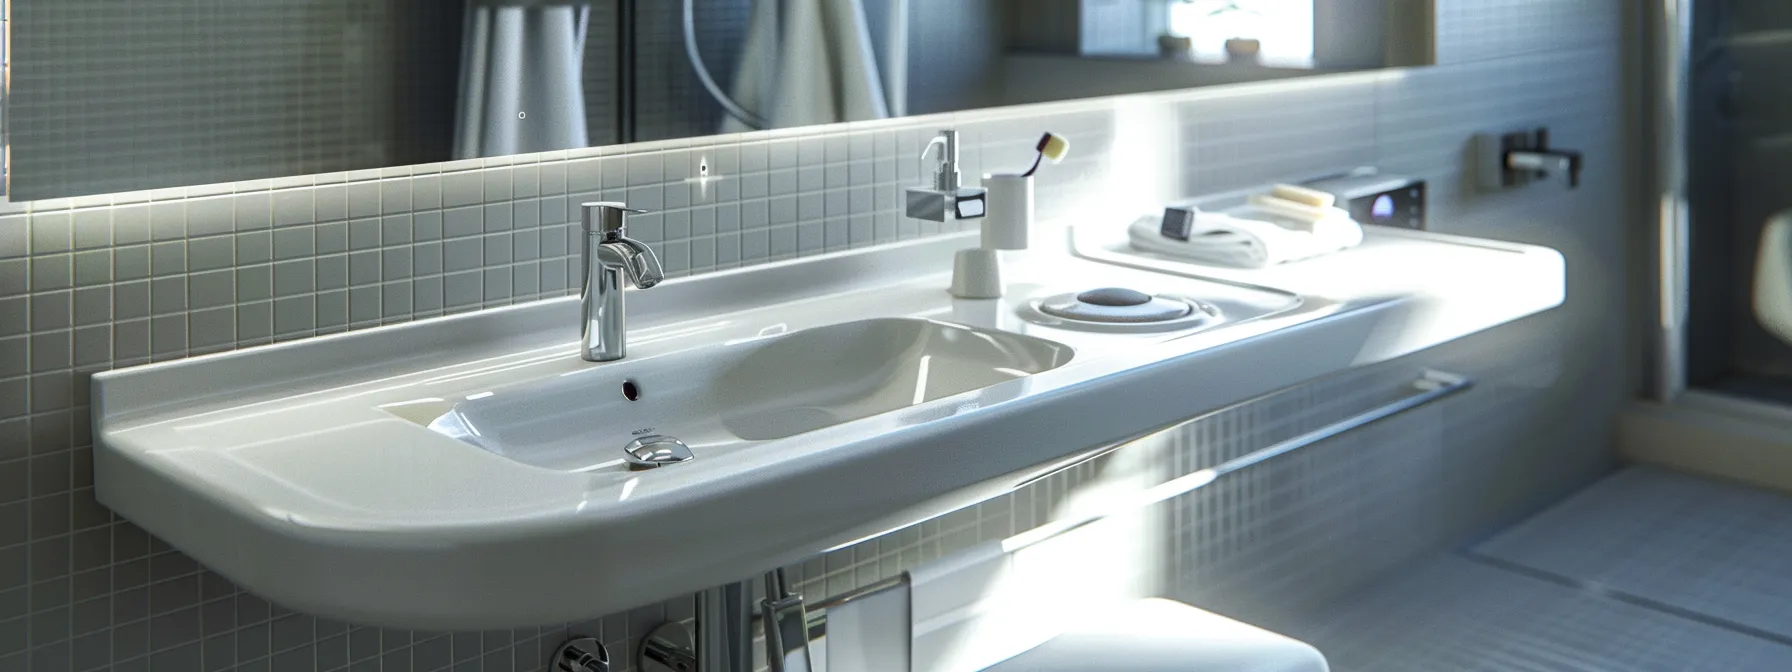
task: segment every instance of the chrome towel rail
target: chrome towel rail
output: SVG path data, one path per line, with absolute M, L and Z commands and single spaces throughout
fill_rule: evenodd
M 1112 505 L 1082 516 L 1055 521 L 1009 537 L 1002 542 L 1005 551 L 1012 552 L 1032 546 L 1094 523 L 1189 493 L 1213 483 L 1221 477 L 1287 454 L 1468 389 L 1474 384 L 1467 377 L 1428 369 L 1409 385 L 1412 393 L 1386 404 L 1207 468 L 1199 470 L 1141 491 Z M 825 631 L 826 609 L 904 586 L 907 582 L 904 574 L 883 580 L 813 603 L 808 622 L 811 638 L 816 637 Z

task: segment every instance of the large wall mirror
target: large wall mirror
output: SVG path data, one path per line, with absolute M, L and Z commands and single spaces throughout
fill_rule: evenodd
M 5 117 L 9 199 L 27 200 L 394 166 L 1169 89 L 1431 62 L 1431 0 L 298 0 L 122 2 L 118 0 L 10 0 L 9 88 Z

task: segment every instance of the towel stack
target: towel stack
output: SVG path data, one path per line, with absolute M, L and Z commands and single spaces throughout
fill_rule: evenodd
M 1334 206 L 1334 195 L 1292 185 L 1277 184 L 1267 193 L 1252 194 L 1244 205 L 1221 212 L 1209 212 L 1190 207 L 1168 207 L 1162 216 L 1145 216 L 1134 222 L 1129 229 L 1132 247 L 1138 250 L 1184 258 L 1199 262 L 1249 268 L 1258 268 L 1330 253 L 1360 244 L 1364 232 L 1345 210 Z

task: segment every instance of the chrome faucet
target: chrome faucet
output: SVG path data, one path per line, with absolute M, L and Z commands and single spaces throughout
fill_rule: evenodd
M 584 245 L 581 251 L 583 273 L 581 325 L 582 358 L 587 361 L 598 362 L 622 359 L 625 355 L 624 277 L 641 289 L 651 288 L 663 280 L 663 270 L 653 250 L 646 244 L 626 236 L 625 214 L 643 212 L 615 202 L 590 202 L 581 204 Z

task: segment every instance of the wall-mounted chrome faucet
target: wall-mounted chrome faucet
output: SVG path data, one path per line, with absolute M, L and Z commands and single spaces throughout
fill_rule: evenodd
M 943 222 L 949 219 L 970 219 L 983 217 L 986 212 L 986 190 L 979 187 L 962 187 L 959 165 L 958 131 L 947 129 L 939 132 L 922 151 L 920 158 L 923 162 L 938 149 L 932 185 L 928 187 L 911 187 L 906 190 L 906 212 L 908 217 Z
M 1522 134 L 1510 134 L 1507 139 L 1508 146 L 1505 151 L 1503 165 L 1508 171 L 1517 172 L 1529 171 L 1534 178 L 1547 178 L 1551 171 L 1566 173 L 1569 188 L 1578 188 L 1582 166 L 1582 156 L 1578 151 L 1550 148 L 1548 128 L 1539 127 L 1527 138 Z
M 1580 152 L 1550 147 L 1549 129 L 1540 127 L 1531 132 L 1516 132 L 1499 135 L 1483 134 L 1476 137 L 1481 165 L 1478 169 L 1480 186 L 1488 192 L 1522 186 L 1533 180 L 1547 179 L 1552 172 L 1565 174 L 1568 188 L 1578 188 L 1584 161 Z
M 583 360 L 596 362 L 617 360 L 625 357 L 625 325 L 624 279 L 643 289 L 651 288 L 663 280 L 663 271 L 654 251 L 646 244 L 626 236 L 626 214 L 643 212 L 615 202 L 581 203 L 584 244 L 581 249 L 582 271 L 581 347 Z

